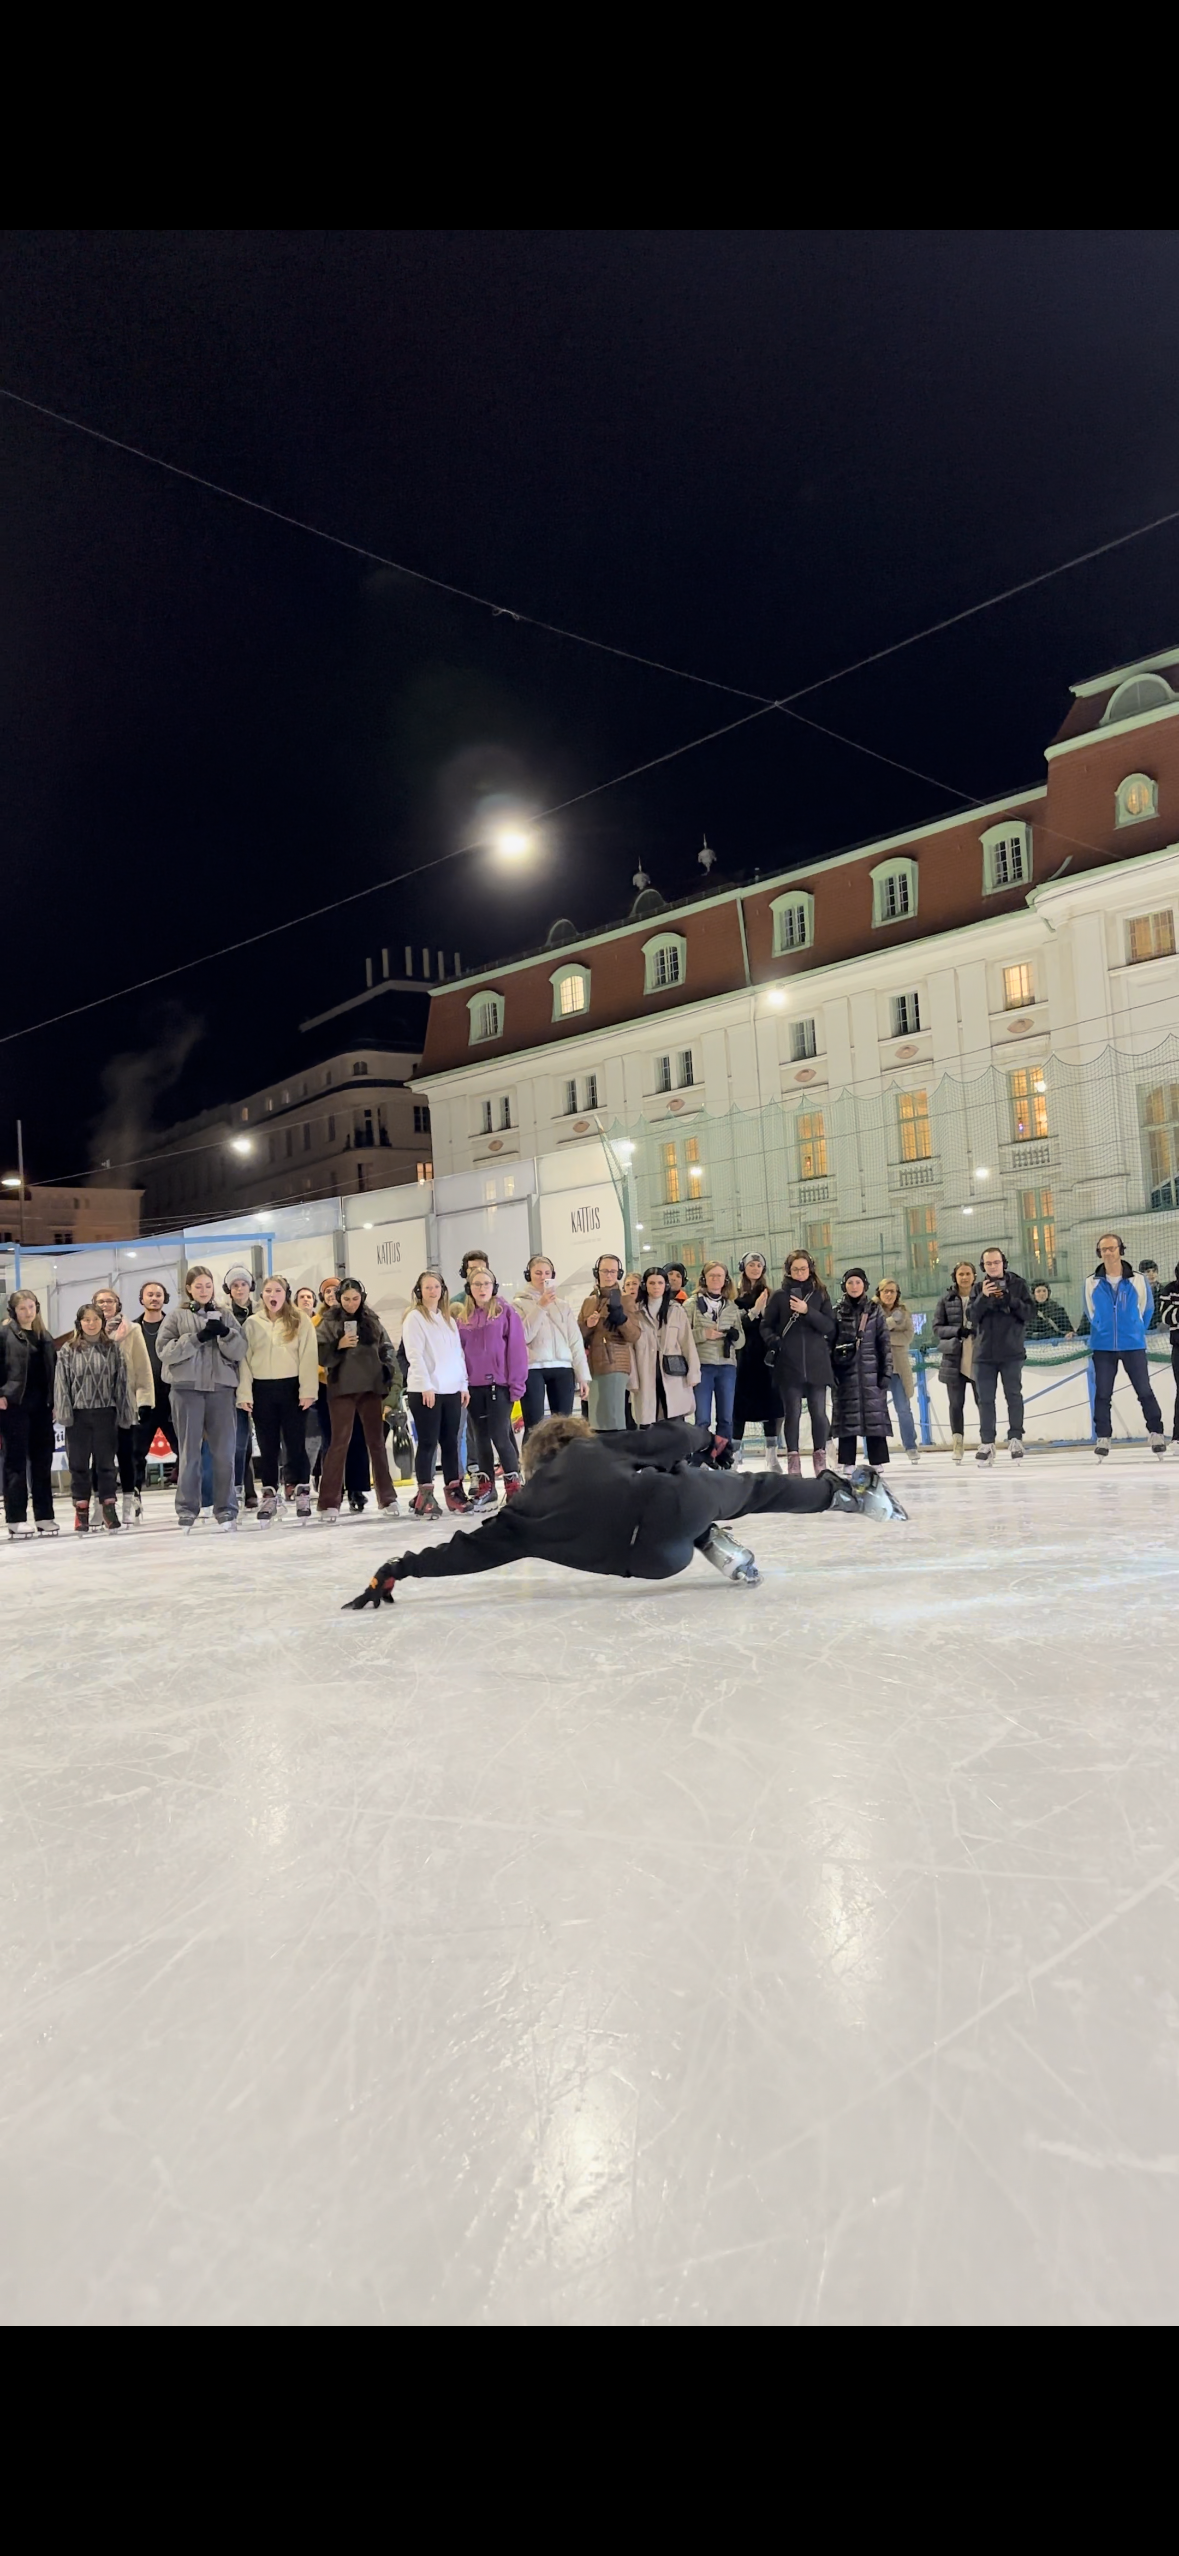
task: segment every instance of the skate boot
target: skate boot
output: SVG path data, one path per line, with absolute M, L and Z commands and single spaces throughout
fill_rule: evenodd
M 758 1585 L 760 1577 L 752 1551 L 742 1546 L 725 1526 L 714 1523 L 696 1549 L 728 1579 L 742 1585 Z
M 366 1506 L 365 1496 L 357 1493 L 351 1493 L 348 1495 L 350 1511 L 354 1514 L 360 1514 Z
M 274 1521 L 277 1510 L 278 1496 L 276 1487 L 264 1486 L 258 1513 L 258 1525 L 268 1525 Z
M 1014 1460 L 1022 1460 L 1025 1453 L 1023 1442 L 1018 1438 L 1011 1438 L 1008 1442 L 1008 1450 L 1010 1457 Z
M 37 1537 L 56 1537 L 60 1531 L 57 1520 L 39 1520 L 36 1526 Z
M 239 1517 L 236 1512 L 232 1516 L 216 1521 L 217 1531 L 224 1534 L 239 1532 Z
M 401 1512 L 399 1499 L 394 1489 L 387 1501 L 379 1503 L 379 1513 L 383 1516 L 400 1516 Z
M 472 1511 L 479 1512 L 495 1509 L 499 1506 L 494 1481 L 485 1473 L 476 1473 L 473 1477 L 469 1504 Z
M 825 1473 L 827 1465 L 827 1455 L 825 1447 L 812 1449 L 812 1465 L 815 1476 L 820 1476 Z
M 296 1487 L 294 1504 L 297 1521 L 311 1521 L 311 1500 L 310 1485 L 305 1483 Z
M 1094 1443 L 1094 1453 L 1099 1460 L 1106 1458 L 1110 1452 L 1110 1440 L 1106 1438 L 1097 1438 Z
M 74 1503 L 75 1514 L 74 1523 L 76 1533 L 85 1534 L 89 1532 L 90 1524 L 90 1504 L 88 1499 Z
M 135 1495 L 131 1492 L 125 1492 L 122 1497 L 122 1513 L 121 1522 L 123 1527 L 128 1527 L 135 1522 Z
M 956 1464 L 961 1464 L 964 1456 L 964 1435 L 957 1433 L 952 1436 L 952 1461 Z
M 983 1444 L 976 1451 L 976 1463 L 986 1466 L 993 1464 L 995 1460 L 995 1449 L 993 1444 Z
M 919 1461 L 919 1451 L 916 1445 L 915 1445 L 904 1450 L 911 1464 L 916 1465 Z
M 107 1531 L 120 1531 L 120 1521 L 117 1502 L 112 1498 L 101 1501 L 101 1512 L 104 1526 Z
M 464 1484 L 460 1478 L 446 1484 L 444 1490 L 444 1497 L 447 1510 L 454 1514 L 465 1515 L 470 1513 L 472 1504 L 468 1498 Z
M 509 1500 L 515 1497 L 523 1487 L 522 1476 L 518 1473 L 504 1476 L 504 1492 L 505 1500 Z
M 17 1522 L 8 1524 L 8 1535 L 10 1540 L 32 1540 L 35 1532 L 34 1527 L 24 1522 Z
M 875 1468 L 866 1468 L 854 1479 L 831 1475 L 836 1495 L 831 1505 L 838 1510 L 878 1520 L 907 1521 L 907 1514 L 891 1492 L 880 1473 Z
M 431 1485 L 420 1485 L 411 1504 L 411 1513 L 421 1519 L 428 1520 L 438 1519 L 441 1514 Z
M 787 1452 L 787 1472 L 790 1477 L 801 1476 L 802 1468 L 801 1453 L 796 1450 Z
M 766 1446 L 765 1459 L 765 1468 L 768 1473 L 780 1475 L 783 1471 L 780 1453 L 776 1441 L 768 1441 Z
M 730 1455 L 731 1459 L 731 1470 L 744 1470 L 745 1460 L 743 1442 L 735 1439 L 731 1443 Z
M 321 1508 L 318 1512 L 319 1522 L 325 1526 L 333 1526 L 339 1521 L 340 1511 L 338 1507 L 334 1508 Z
M 1160 1432 L 1150 1432 L 1150 1443 L 1152 1454 L 1161 1459 L 1165 1459 L 1167 1444 L 1166 1436 Z

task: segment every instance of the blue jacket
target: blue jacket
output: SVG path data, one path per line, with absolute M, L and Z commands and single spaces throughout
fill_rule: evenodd
M 1123 1258 L 1121 1278 L 1114 1287 L 1101 1265 L 1085 1283 L 1085 1307 L 1089 1320 L 1089 1351 L 1123 1352 L 1146 1348 L 1146 1335 L 1153 1317 L 1153 1295 L 1148 1281 Z

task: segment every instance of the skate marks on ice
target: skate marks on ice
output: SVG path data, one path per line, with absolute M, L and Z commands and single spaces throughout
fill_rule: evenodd
M 386 1520 L 387 1536 L 266 1532 L 55 1545 L 55 1563 L 9 1554 L 3 1856 L 7 2080 L 0 2235 L 0 2311 L 10 2323 L 1151 2323 L 1171 2320 L 1176 2286 L 1177 1798 L 1174 1679 L 1179 1472 L 1061 1458 L 999 1476 L 905 1471 L 909 1528 L 757 1519 L 760 1589 L 731 1589 L 698 1562 L 680 1583 L 593 1583 L 526 1565 L 482 1581 L 405 1590 L 382 1618 L 337 1615 L 372 1556 L 431 1533 Z

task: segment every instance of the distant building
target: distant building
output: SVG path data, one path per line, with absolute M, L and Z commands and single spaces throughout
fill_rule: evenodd
M 145 1162 L 144 1220 L 155 1231 L 302 1202 L 428 1181 L 433 1177 L 429 1103 L 409 1089 L 421 1052 L 358 1045 L 160 1131 L 150 1140 L 154 1161 Z
M 81 1185 L 69 1188 L 25 1182 L 22 1220 L 21 1201 L 15 1188 L 0 1188 L 0 1245 L 49 1246 L 132 1239 L 139 1235 L 143 1190 Z

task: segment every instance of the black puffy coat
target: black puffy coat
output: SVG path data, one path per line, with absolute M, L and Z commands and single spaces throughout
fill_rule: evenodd
M 838 1437 L 888 1437 L 890 1429 L 890 1404 L 885 1384 L 894 1371 L 889 1330 L 883 1310 L 869 1300 L 843 1298 L 838 1308 L 834 1357 L 833 1432 Z
M 951 1383 L 959 1377 L 963 1342 L 966 1330 L 967 1301 L 962 1298 L 956 1286 L 951 1285 L 939 1299 L 932 1318 L 932 1327 L 941 1345 L 939 1377 L 943 1383 Z
M 1179 1264 L 1176 1264 L 1174 1282 L 1160 1287 L 1156 1296 L 1156 1320 L 1170 1342 L 1173 1352 L 1179 1341 Z
M 1030 1290 L 1021 1276 L 1008 1267 L 1005 1259 L 999 1297 L 987 1297 L 983 1289 L 991 1282 L 983 1275 L 972 1290 L 967 1309 L 968 1327 L 976 1336 L 975 1364 L 999 1365 L 1007 1361 L 1025 1359 L 1027 1329 L 1034 1311 L 1034 1302 Z
M 40 1352 L 43 1369 L 46 1405 L 52 1413 L 57 1352 L 52 1339 L 47 1332 L 41 1336 L 23 1331 L 12 1316 L 0 1323 L 0 1393 L 8 1404 L 17 1407 L 23 1403 L 30 1359 L 35 1353 Z
M 771 1370 L 767 1365 L 763 1315 L 754 1315 L 752 1309 L 766 1285 L 764 1278 L 752 1290 L 744 1289 L 736 1296 L 736 1306 L 742 1322 L 743 1340 L 737 1360 L 733 1428 L 739 1436 L 749 1422 L 778 1424 L 782 1417 L 782 1407 Z
M 830 1387 L 833 1382 L 830 1347 L 835 1337 L 836 1321 L 825 1288 L 816 1280 L 801 1285 L 789 1280 L 771 1295 L 761 1326 L 763 1351 L 773 1355 L 773 1381 L 779 1395 L 787 1387 Z M 802 1295 L 807 1301 L 807 1311 L 799 1317 L 790 1313 L 790 1297 Z

